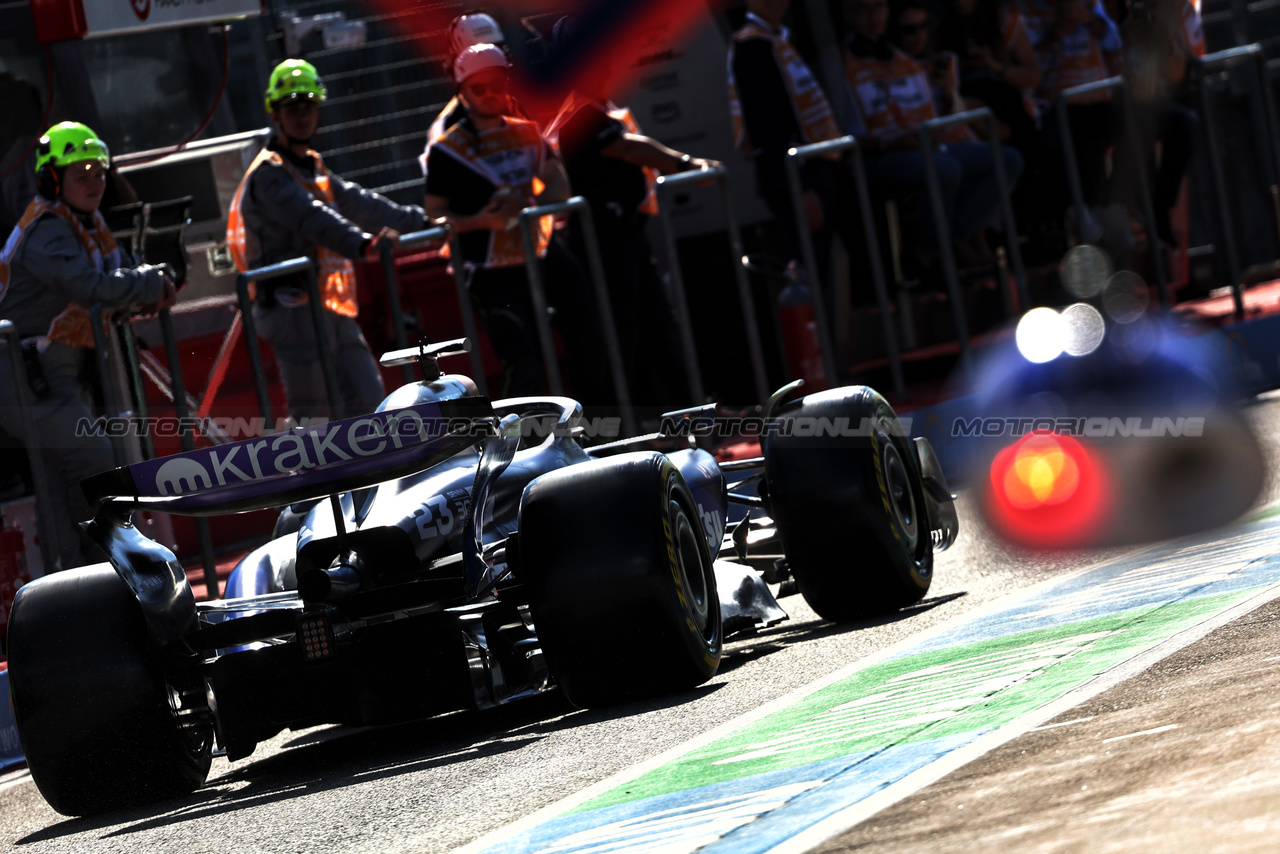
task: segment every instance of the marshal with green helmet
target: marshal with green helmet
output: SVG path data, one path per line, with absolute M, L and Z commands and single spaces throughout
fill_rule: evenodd
M 118 248 L 98 207 L 106 190 L 109 146 L 93 129 L 82 123 L 65 121 L 50 127 L 38 140 L 36 170 L 38 191 L 0 251 L 0 316 L 13 322 L 23 339 L 32 404 L 25 409 L 12 403 L 19 399 L 6 347 L 0 352 L 0 429 L 24 443 L 33 432 L 41 436 L 56 517 L 46 528 L 58 546 L 60 569 L 85 564 L 77 522 L 93 513 L 79 487 L 80 479 L 115 465 L 110 439 L 81 429 L 96 418 L 88 391 L 79 378 L 85 349 L 95 345 L 89 309 L 96 304 L 116 313 L 138 308 L 153 311 L 173 305 L 177 295 L 173 283 L 159 266 L 131 266 L 128 257 Z

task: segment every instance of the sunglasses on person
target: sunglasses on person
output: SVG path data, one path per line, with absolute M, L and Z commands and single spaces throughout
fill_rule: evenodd
M 472 94 L 478 97 L 483 97 L 491 93 L 495 95 L 501 95 L 508 92 L 510 82 L 508 77 L 502 77 L 493 82 L 487 83 L 469 83 L 467 84 Z

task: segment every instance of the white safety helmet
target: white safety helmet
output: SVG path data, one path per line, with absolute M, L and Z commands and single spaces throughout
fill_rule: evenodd
M 503 50 L 494 44 L 479 44 L 468 47 L 459 54 L 454 64 L 454 77 L 456 82 L 460 84 L 473 75 L 486 69 L 495 68 L 507 69 L 510 67 L 505 54 Z
M 458 17 L 451 23 L 449 31 L 449 46 L 450 54 L 456 57 L 469 47 L 480 44 L 496 44 L 504 41 L 504 35 L 497 21 L 486 13 L 473 13 Z

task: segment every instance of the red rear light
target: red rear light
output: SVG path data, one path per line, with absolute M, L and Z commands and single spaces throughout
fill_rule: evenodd
M 990 518 L 999 534 L 1019 544 L 1032 547 L 1051 548 L 1081 545 L 1094 541 L 1105 523 L 1110 501 L 1106 472 L 1099 460 L 1082 444 L 1073 437 L 1033 432 L 997 454 L 991 466 L 987 503 Z

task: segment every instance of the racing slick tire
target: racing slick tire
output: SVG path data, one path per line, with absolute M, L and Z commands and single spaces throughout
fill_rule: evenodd
M 694 500 L 680 472 L 663 454 L 634 452 L 548 473 L 531 483 L 522 497 L 518 523 L 519 575 L 527 587 L 534 626 L 552 674 L 570 702 L 584 709 L 693 688 L 715 675 L 722 653 L 721 613 L 711 554 Z
M 187 794 L 203 783 L 211 766 L 212 724 L 207 719 L 180 727 L 171 690 L 159 667 L 159 652 L 146 629 L 143 614 L 132 591 L 109 565 L 98 565 L 49 575 L 19 589 L 9 624 L 9 667 L 13 706 L 23 750 L 38 790 L 57 812 L 70 816 L 90 815 Z
M 914 448 L 888 402 L 870 387 L 854 386 L 820 392 L 782 406 L 763 443 L 768 507 L 783 541 L 787 561 L 803 597 L 822 618 L 839 621 L 891 612 L 919 601 L 929 589 L 932 577 L 933 551 L 923 485 Z

